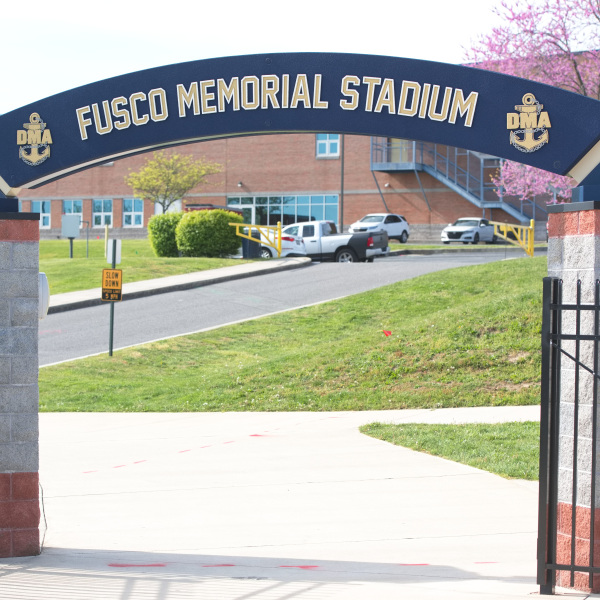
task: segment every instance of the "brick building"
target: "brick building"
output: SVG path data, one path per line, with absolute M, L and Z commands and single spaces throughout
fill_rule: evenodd
M 544 204 L 524 206 L 498 198 L 489 179 L 500 164 L 499 159 L 456 148 L 410 141 L 351 135 L 301 133 L 228 138 L 185 145 L 173 150 L 222 164 L 222 173 L 209 176 L 207 184 L 199 186 L 184 198 L 184 203 L 208 203 L 234 206 L 243 210 L 246 222 L 274 225 L 280 219 L 283 224 L 309 219 L 331 219 L 346 227 L 369 212 L 390 212 L 404 215 L 411 226 L 411 240 L 439 240 L 439 233 L 446 224 L 464 216 L 485 216 L 494 220 L 515 223 L 528 223 L 531 218 L 539 220 L 543 229 L 546 218 Z M 54 238 L 60 235 L 61 214 L 81 214 L 83 225 L 99 236 L 107 224 L 116 237 L 139 237 L 145 235 L 148 221 L 155 211 L 151 203 L 134 198 L 125 178 L 129 171 L 137 171 L 152 154 L 141 154 L 85 170 L 32 190 L 21 190 L 21 211 L 40 213 L 41 238 Z

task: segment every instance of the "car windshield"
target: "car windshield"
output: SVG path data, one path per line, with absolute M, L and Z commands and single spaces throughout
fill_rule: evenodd
M 475 219 L 459 219 L 452 225 L 457 226 L 462 226 L 475 227 L 479 225 L 479 221 Z
M 377 223 L 383 221 L 384 217 L 385 216 L 379 215 L 367 215 L 360 220 L 360 222 L 365 223 Z

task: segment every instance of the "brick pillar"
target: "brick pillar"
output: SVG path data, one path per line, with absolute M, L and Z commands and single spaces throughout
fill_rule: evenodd
M 549 239 L 548 254 L 548 275 L 563 279 L 563 303 L 576 303 L 577 281 L 581 281 L 581 301 L 585 304 L 594 304 L 595 281 L 600 278 L 600 202 L 588 201 L 550 207 L 548 226 Z M 600 507 L 599 479 L 593 491 L 591 482 L 593 421 L 592 417 L 593 397 L 593 375 L 580 368 L 578 374 L 577 464 L 576 515 L 575 531 L 576 535 L 575 564 L 585 566 L 589 565 L 590 531 L 590 519 L 593 519 L 595 530 L 595 566 L 600 566 L 600 510 L 591 515 L 591 499 L 595 497 L 595 506 Z M 560 431 L 558 485 L 557 542 L 557 564 L 571 564 L 571 543 L 573 500 L 573 475 L 575 416 L 576 367 L 573 361 L 564 357 L 561 361 L 560 405 L 559 410 Z M 587 573 L 577 572 L 573 583 L 576 589 L 596 592 L 600 591 L 600 576 L 595 575 L 591 589 Z M 593 367 L 593 342 L 580 342 L 580 360 L 585 365 Z M 581 316 L 581 334 L 593 334 L 593 314 L 588 313 Z M 563 333 L 575 334 L 575 315 L 569 310 L 563 320 Z M 558 571 L 556 584 L 562 587 L 570 587 L 570 573 Z M 575 356 L 575 341 L 563 341 L 562 346 L 571 356 Z
M 24 213 L 0 213 L 0 557 L 30 556 L 40 553 L 39 523 L 40 519 L 38 472 L 38 283 L 39 259 L 39 215 Z

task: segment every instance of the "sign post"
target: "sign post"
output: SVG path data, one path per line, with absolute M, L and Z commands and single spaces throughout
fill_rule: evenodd
M 112 269 L 103 269 L 102 282 L 102 301 L 106 301 L 110 302 L 109 344 L 109 356 L 113 356 L 114 309 L 114 302 L 122 300 L 122 270 L 115 268 L 117 261 L 117 240 L 112 240 Z

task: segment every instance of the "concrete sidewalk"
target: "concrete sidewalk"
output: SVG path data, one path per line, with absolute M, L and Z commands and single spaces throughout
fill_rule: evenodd
M 122 296 L 123 300 L 128 300 L 158 294 L 195 288 L 222 282 L 245 278 L 257 275 L 293 269 L 307 266 L 311 263 L 311 259 L 304 257 L 287 257 L 283 258 L 259 261 L 215 269 L 130 283 L 124 283 Z M 101 287 L 87 290 L 51 295 L 48 314 L 104 304 L 101 299 Z
M 516 407 L 329 413 L 161 413 L 115 414 L 41 413 L 41 477 L 46 524 L 43 553 L 38 557 L 0 560 L 0 597 L 10 599 L 94 599 L 317 600 L 461 600 L 484 597 L 489 600 L 527 599 L 536 594 L 537 483 L 506 480 L 486 472 L 382 442 L 360 434 L 357 427 L 368 422 L 494 422 L 539 419 L 539 407 Z M 563 591 L 570 599 L 585 598 L 585 594 Z

